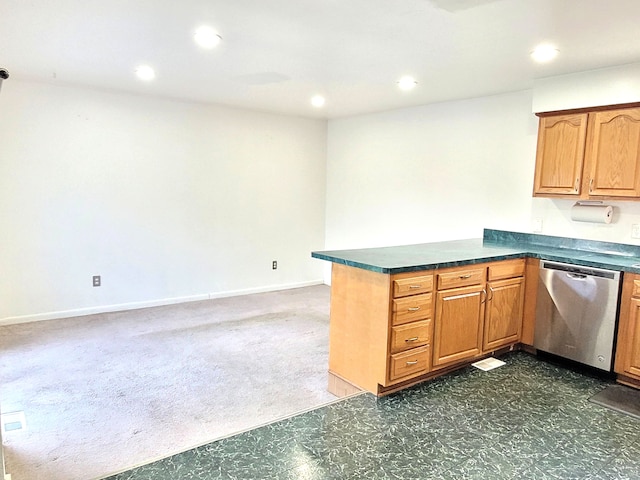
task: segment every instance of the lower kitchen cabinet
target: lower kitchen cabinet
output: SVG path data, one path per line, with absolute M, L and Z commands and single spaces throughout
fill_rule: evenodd
M 491 351 L 513 343 L 517 343 L 520 339 L 523 315 L 524 295 L 524 277 L 518 277 L 512 279 L 488 282 L 486 308 L 482 351 Z
M 434 340 L 434 356 L 433 363 L 434 367 L 444 365 L 474 357 L 480 354 L 482 350 L 482 332 L 484 313 L 483 309 L 486 296 L 484 284 L 472 286 L 445 290 L 437 292 L 436 304 Z
M 419 348 L 415 348 L 405 352 L 391 355 L 389 366 L 389 378 L 392 381 L 417 374 L 428 372 L 430 364 L 430 349 L 426 346 Z
M 351 384 L 380 396 L 448 372 L 502 348 L 516 345 L 520 340 L 523 310 L 525 260 L 517 259 L 458 267 L 393 274 L 384 274 L 339 264 L 333 264 L 332 279 L 329 362 L 330 390 L 338 395 Z
M 433 305 L 432 296 L 433 272 L 405 273 L 390 275 L 338 264 L 332 266 L 332 278 L 329 357 L 330 391 L 338 395 L 345 389 L 344 382 L 376 394 L 429 372 L 431 365 L 431 349 Z
M 618 381 L 631 385 L 637 388 L 640 387 L 640 275 L 624 274 L 619 319 L 616 356 L 614 370 L 619 374 Z
M 525 260 L 519 259 L 479 265 L 475 268 L 460 268 L 439 272 L 437 285 L 458 286 L 459 288 L 441 290 L 437 291 L 434 336 L 434 368 L 476 357 L 519 342 L 521 335 L 523 317 Z

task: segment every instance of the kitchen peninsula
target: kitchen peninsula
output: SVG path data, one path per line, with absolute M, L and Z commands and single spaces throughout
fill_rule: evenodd
M 640 297 L 640 260 L 640 246 L 485 229 L 483 238 L 391 247 L 313 252 L 312 257 L 332 262 L 331 313 L 329 367 L 329 388 L 332 393 L 345 395 L 355 386 L 381 396 L 452 371 L 479 359 L 514 349 L 533 345 L 539 260 L 548 260 L 624 272 L 617 353 L 615 367 L 620 382 L 640 387 Z

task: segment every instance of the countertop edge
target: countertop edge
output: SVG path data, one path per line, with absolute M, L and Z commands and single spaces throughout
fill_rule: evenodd
M 582 266 L 606 269 L 635 274 L 640 274 L 640 267 L 625 265 L 619 262 L 609 262 L 585 258 L 579 258 L 579 254 L 575 256 L 567 255 L 567 252 L 557 253 L 536 252 L 531 249 L 525 248 L 518 252 L 482 256 L 442 262 L 422 263 L 413 265 L 393 266 L 386 266 L 374 265 L 350 260 L 330 255 L 320 252 L 312 252 L 312 257 L 351 267 L 359 268 L 374 272 L 386 274 L 396 274 L 410 272 L 431 270 L 454 267 L 521 258 L 528 258 L 574 264 Z M 514 250 L 513 246 L 502 246 L 506 249 Z M 594 253 L 578 251 L 583 254 Z M 498 245 L 490 245 L 494 247 L 501 247 Z

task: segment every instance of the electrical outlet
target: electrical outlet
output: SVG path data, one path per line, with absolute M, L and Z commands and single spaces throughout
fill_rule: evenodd
M 631 237 L 636 239 L 640 239 L 640 224 L 632 224 L 632 230 Z
M 274 270 L 278 268 L 277 266 L 277 262 L 275 259 L 272 263 L 272 269 Z
M 543 226 L 543 222 L 541 218 L 534 218 L 532 221 L 532 229 L 533 233 L 537 233 L 542 232 Z
M 96 287 L 100 287 L 101 285 L 101 276 L 97 275 L 95 276 L 93 276 L 93 286 Z

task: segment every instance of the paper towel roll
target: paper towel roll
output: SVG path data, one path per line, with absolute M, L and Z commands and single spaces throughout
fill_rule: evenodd
M 612 222 L 613 208 L 614 207 L 606 205 L 588 205 L 575 204 L 571 210 L 571 219 L 575 221 L 598 223 L 604 223 L 608 224 Z

